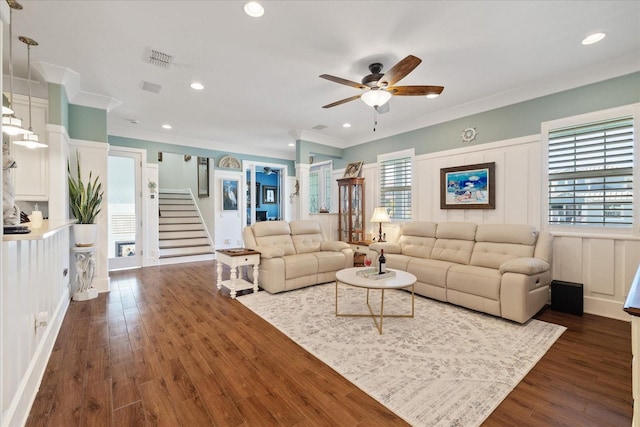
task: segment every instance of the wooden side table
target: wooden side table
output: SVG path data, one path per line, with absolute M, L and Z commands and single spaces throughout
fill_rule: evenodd
M 369 257 L 373 261 L 377 255 L 374 251 L 369 251 L 368 245 L 374 242 L 368 241 L 360 241 L 356 242 L 349 242 L 350 246 L 354 252 L 354 267 L 360 267 L 364 266 L 364 258 Z
M 219 290 L 223 286 L 230 290 L 230 295 L 232 299 L 236 298 L 237 290 L 253 289 L 253 293 L 258 291 L 258 281 L 260 258 L 260 252 L 251 249 L 241 248 L 234 249 L 226 249 L 216 250 L 217 268 L 217 287 Z M 253 284 L 238 276 L 238 267 L 247 265 L 253 265 Z M 222 264 L 229 266 L 231 270 L 230 275 L 230 280 L 222 281 Z

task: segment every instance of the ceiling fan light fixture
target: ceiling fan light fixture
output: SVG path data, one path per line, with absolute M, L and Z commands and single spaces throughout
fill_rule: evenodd
M 262 5 L 256 1 L 250 1 L 244 5 L 244 10 L 246 14 L 252 17 L 260 17 L 264 15 L 264 9 Z
M 380 90 L 372 89 L 362 94 L 361 98 L 364 103 L 371 107 L 375 108 L 384 105 L 392 97 L 391 93 L 384 90 Z

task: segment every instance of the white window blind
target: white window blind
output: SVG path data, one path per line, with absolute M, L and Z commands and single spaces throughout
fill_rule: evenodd
M 386 207 L 390 217 L 393 220 L 406 220 L 411 219 L 411 206 L 412 160 L 411 156 L 385 160 L 380 162 L 380 206 Z
M 554 130 L 550 130 L 548 136 L 549 224 L 589 226 L 630 227 L 633 221 L 633 163 L 634 130 L 632 117 L 624 117 L 615 119 Z

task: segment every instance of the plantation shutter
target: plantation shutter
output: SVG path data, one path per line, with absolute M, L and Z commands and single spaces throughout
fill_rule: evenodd
M 633 224 L 633 155 L 634 133 L 632 116 L 616 119 L 553 130 L 548 134 L 549 224 L 592 226 L 610 226 L 627 227 Z
M 411 219 L 411 201 L 412 157 L 401 157 L 380 162 L 380 206 L 386 207 L 390 217 L 393 220 L 406 220 Z

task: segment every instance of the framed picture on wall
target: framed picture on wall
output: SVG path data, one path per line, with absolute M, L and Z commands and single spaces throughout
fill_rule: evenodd
M 361 174 L 360 173 L 363 163 L 363 161 L 359 161 L 357 162 L 349 163 L 345 169 L 344 178 L 352 178 L 357 177 Z
M 265 204 L 276 204 L 278 200 L 277 193 L 277 187 L 275 186 L 265 186 L 267 185 L 263 186 L 262 203 Z
M 222 179 L 222 211 L 238 211 L 238 180 L 232 180 Z
M 205 157 L 198 157 L 197 160 L 198 191 L 198 197 L 209 197 L 209 158 Z
M 440 204 L 441 209 L 495 209 L 495 162 L 490 163 L 486 163 L 446 168 L 442 168 L 440 175 Z

